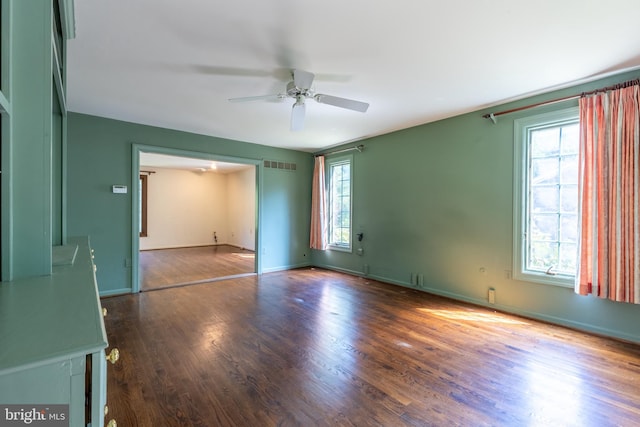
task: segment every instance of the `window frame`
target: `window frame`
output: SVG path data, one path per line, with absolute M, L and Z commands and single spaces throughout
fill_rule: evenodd
M 530 161 L 528 148 L 529 140 L 528 135 L 533 130 L 579 123 L 579 111 L 578 106 L 549 112 L 514 120 L 514 185 L 513 258 L 513 278 L 518 280 L 570 288 L 574 288 L 575 280 L 575 275 L 557 274 L 550 274 L 526 269 L 526 249 L 527 239 L 526 234 L 527 230 L 528 194 L 528 185 L 527 181 Z
M 353 173 L 354 169 L 353 162 L 353 155 L 342 155 L 326 160 L 325 164 L 326 172 L 326 188 L 328 213 L 327 218 L 328 222 L 327 233 L 327 249 L 351 253 L 353 249 Z M 333 221 L 333 212 L 332 208 L 333 204 L 332 185 L 333 187 L 332 176 L 332 171 L 333 167 L 343 165 L 348 164 L 350 169 L 349 184 L 349 240 L 348 244 L 337 244 L 332 241 Z
M 148 174 L 141 173 L 139 174 L 140 194 L 139 193 L 140 201 L 140 226 L 139 237 L 148 237 L 148 223 L 147 219 L 148 213 L 148 205 L 147 201 L 148 195 Z

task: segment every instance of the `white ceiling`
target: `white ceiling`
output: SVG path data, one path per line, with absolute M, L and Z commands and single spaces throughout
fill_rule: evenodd
M 433 121 L 622 71 L 640 67 L 640 0 L 448 0 L 405 0 L 387 1 L 355 0 L 245 0 L 223 1 L 191 0 L 82 0 L 75 3 L 77 37 L 68 44 L 68 104 L 71 111 L 259 144 L 312 151 Z M 293 100 L 229 103 L 230 98 L 283 92 L 293 67 L 315 73 L 316 92 L 369 102 L 369 112 L 361 113 L 308 101 L 304 131 L 290 132 L 289 117 Z
M 141 152 L 139 161 L 141 170 L 148 168 L 165 168 L 187 170 L 198 172 L 211 172 L 225 174 L 236 172 L 254 167 L 253 165 L 230 163 L 211 160 L 185 157 L 153 153 Z

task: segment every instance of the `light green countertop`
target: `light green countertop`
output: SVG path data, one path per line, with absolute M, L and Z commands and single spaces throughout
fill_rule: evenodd
M 53 267 L 52 275 L 0 283 L 0 374 L 48 363 L 79 355 L 93 353 L 108 346 L 91 258 L 88 237 L 70 239 L 59 260 L 62 264 Z M 69 255 L 76 259 L 69 263 Z

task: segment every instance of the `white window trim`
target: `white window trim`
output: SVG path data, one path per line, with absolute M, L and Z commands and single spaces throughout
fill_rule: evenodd
M 353 155 L 343 155 L 338 157 L 334 157 L 326 160 L 326 182 L 327 188 L 326 193 L 328 196 L 328 209 L 331 209 L 332 204 L 331 195 L 331 166 L 347 163 L 350 165 L 350 191 L 349 222 L 350 228 L 349 237 L 350 235 L 348 246 L 342 245 L 336 245 L 331 242 L 331 234 L 332 230 L 331 223 L 331 213 L 328 214 L 329 223 L 327 228 L 328 236 L 327 240 L 328 244 L 327 248 L 330 250 L 352 253 L 353 243 L 353 180 L 354 172 Z
M 527 168 L 527 135 L 530 130 L 556 126 L 575 122 L 579 115 L 578 106 L 565 109 L 514 120 L 514 184 L 513 259 L 513 278 L 517 280 L 573 288 L 575 283 L 575 276 L 563 275 L 549 275 L 545 273 L 525 270 L 525 259 L 526 253 L 524 249 L 525 242 L 526 218 L 527 209 L 526 204 L 526 187 L 525 172 Z

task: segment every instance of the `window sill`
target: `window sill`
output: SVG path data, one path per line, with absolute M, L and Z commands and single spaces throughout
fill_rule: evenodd
M 514 274 L 513 278 L 520 281 L 537 283 L 567 288 L 574 288 L 575 282 L 575 277 L 571 276 L 563 275 L 550 275 L 543 273 L 525 272 L 527 273 L 522 273 Z
M 329 245 L 328 248 L 330 250 L 342 252 L 352 253 L 352 249 L 351 247 L 347 247 L 334 245 Z

